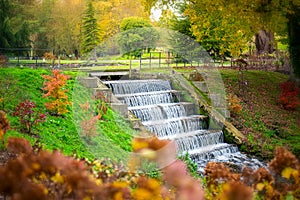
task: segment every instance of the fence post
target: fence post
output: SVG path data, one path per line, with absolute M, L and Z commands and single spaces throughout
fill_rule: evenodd
M 161 61 L 161 52 L 159 52 L 159 67 L 160 69 Z
M 168 50 L 167 56 L 168 54 L 167 65 L 169 69 L 170 57 L 170 52 Z
M 151 51 L 150 53 L 149 64 L 151 70 Z
M 140 54 L 140 69 L 141 71 L 142 59 L 142 54 Z
M 183 59 L 184 63 L 184 69 L 186 66 L 186 50 L 184 53 L 184 61 Z
M 129 76 L 131 79 L 132 66 L 132 60 L 130 56 L 130 65 Z

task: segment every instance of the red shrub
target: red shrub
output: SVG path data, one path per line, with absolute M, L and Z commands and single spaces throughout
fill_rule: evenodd
M 34 126 L 35 125 L 46 120 L 46 115 L 38 112 L 36 108 L 36 104 L 35 103 L 28 100 L 22 102 L 16 107 L 16 111 L 12 114 L 15 116 L 19 117 L 20 122 L 21 126 L 21 131 L 25 133 L 31 134 L 32 133 L 32 129 Z
M 288 110 L 292 110 L 296 109 L 300 102 L 299 102 L 298 98 L 299 90 L 294 82 L 288 81 L 280 84 L 281 90 L 281 94 L 279 99 L 279 103 L 283 106 L 284 109 Z

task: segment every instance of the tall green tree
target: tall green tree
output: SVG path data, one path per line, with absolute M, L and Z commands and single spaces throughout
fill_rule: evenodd
M 184 15 L 184 12 L 187 6 L 187 2 L 185 1 L 182 1 L 174 3 L 173 1 L 172 6 L 172 10 L 171 8 L 164 10 L 162 10 L 162 14 L 160 18 L 158 23 L 160 27 L 165 28 L 171 29 L 175 31 L 177 31 L 183 34 L 192 38 L 195 38 L 191 29 L 191 22 L 188 16 Z
M 298 80 L 300 86 L 300 36 L 300 1 L 298 1 L 297 4 L 291 5 L 291 9 L 289 13 L 287 14 L 288 22 L 289 43 L 289 49 L 291 61 L 293 68 L 293 74 Z
M 98 45 L 100 41 L 99 42 L 100 35 L 99 31 L 100 31 L 98 27 L 97 20 L 95 17 L 95 11 L 93 6 L 92 1 L 88 1 L 87 5 L 82 21 L 83 21 L 82 26 L 82 35 L 81 52 L 84 54 L 91 52 L 93 49 L 94 51 L 94 56 L 95 62 L 97 59 L 96 50 L 96 46 Z
M 8 47 L 15 48 L 29 48 L 31 45 L 31 35 L 34 29 L 32 25 L 35 18 L 35 13 L 33 8 L 36 7 L 37 0 L 0 0 L 0 39 L 1 47 L 8 48 Z M 28 55 L 28 51 L 20 50 L 22 51 L 17 50 L 9 52 L 14 53 L 17 55 Z
M 29 24 L 26 22 L 25 21 L 22 25 L 22 27 L 16 32 L 14 36 L 15 38 L 15 43 L 14 47 L 19 48 L 30 48 L 31 46 L 30 34 Z M 19 55 L 26 55 L 27 52 L 26 51 L 22 51 L 20 52 L 16 52 L 18 56 Z
M 126 18 L 121 22 L 120 27 L 121 33 L 117 36 L 117 41 L 122 50 L 123 54 L 126 55 L 138 57 L 140 56 L 142 51 L 145 50 L 150 51 L 150 49 L 154 49 L 159 38 L 159 34 L 152 26 L 150 22 L 146 19 L 138 17 L 129 17 L 127 18 Z
M 0 0 L 0 47 L 2 48 L 6 48 L 13 47 L 14 43 L 14 36 L 12 28 L 10 23 L 11 21 L 10 17 L 10 13 L 11 9 L 12 9 L 10 0 Z

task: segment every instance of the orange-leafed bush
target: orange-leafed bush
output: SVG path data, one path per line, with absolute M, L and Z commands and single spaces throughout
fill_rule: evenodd
M 70 157 L 66 157 L 58 152 L 51 153 L 44 151 L 37 152 L 33 151 L 28 142 L 24 141 L 26 139 L 12 139 L 8 141 L 8 149 L 20 155 L 15 159 L 10 161 L 4 166 L 0 166 L 0 193 L 6 197 L 13 199 L 22 199 L 26 200 L 33 199 L 83 199 L 87 198 L 91 199 L 92 195 L 96 199 L 105 199 L 100 195 L 102 187 L 98 187 L 96 183 L 90 175 L 84 162 L 76 160 Z
M 235 95 L 230 95 L 228 98 L 228 102 L 230 111 L 235 114 L 241 113 L 242 111 L 241 100 Z
M 45 107 L 54 115 L 60 115 L 64 114 L 68 112 L 67 106 L 71 104 L 69 103 L 68 99 L 67 93 L 66 95 L 67 90 L 63 88 L 66 86 L 67 81 L 70 77 L 67 75 L 62 74 L 60 70 L 52 70 L 52 74 L 51 76 L 47 75 L 43 75 L 44 80 L 45 78 L 44 87 L 43 89 L 46 93 L 42 96 L 44 97 L 48 97 L 50 101 L 50 102 L 45 103 Z
M 299 99 L 298 101 L 299 90 L 294 82 L 288 81 L 280 84 L 281 92 L 281 94 L 279 98 L 279 102 L 282 107 L 287 110 L 293 110 L 297 108 L 297 107 L 300 103 Z
M 81 133 L 82 136 L 89 138 L 96 135 L 97 133 L 97 123 L 100 117 L 99 116 L 99 115 L 94 116 L 93 113 L 89 112 L 91 108 L 89 102 L 87 102 L 81 105 L 80 106 L 83 111 L 85 111 L 85 115 L 84 113 L 83 116 L 84 118 L 80 121 Z
M 275 154 L 275 158 L 269 163 L 268 168 L 260 168 L 256 171 L 246 168 L 243 170 L 242 174 L 232 173 L 227 166 L 221 163 L 210 163 L 206 166 L 205 173 L 205 177 L 207 185 L 206 199 L 222 200 L 227 199 L 233 200 L 246 199 L 300 199 L 300 164 L 296 157 L 289 151 L 283 148 L 276 148 Z
M 14 138 L 9 138 L 7 148 L 11 152 L 16 153 L 16 158 L 9 161 L 3 166 L 0 165 L 0 193 L 4 198 L 15 199 L 93 199 L 106 200 L 110 199 L 115 200 L 173 200 L 180 199 L 199 200 L 203 199 L 203 190 L 199 182 L 188 175 L 185 164 L 180 161 L 176 161 L 170 165 L 163 168 L 164 174 L 163 181 L 159 179 L 150 178 L 141 174 L 133 173 L 114 164 L 107 165 L 101 161 L 95 161 L 91 162 L 67 157 L 56 151 L 52 153 L 41 150 L 36 150 L 29 145 L 29 142 L 24 139 Z M 157 139 L 153 139 L 144 141 L 152 144 L 147 147 L 153 148 L 164 147 L 162 144 L 168 144 L 164 141 L 161 145 Z
M 10 128 L 10 124 L 5 115 L 4 111 L 0 110 L 0 140 L 3 141 L 3 138 L 7 130 L 8 129 Z
M 108 109 L 108 104 L 107 106 L 108 99 L 104 94 L 103 92 L 99 91 L 97 91 L 93 96 L 93 98 L 95 102 L 95 112 L 98 117 L 99 120 L 102 119 L 103 116 L 107 113 Z
M 57 57 L 50 52 L 47 52 L 45 53 L 44 53 L 43 57 L 47 60 L 49 61 L 47 62 L 51 62 L 50 63 L 55 61 L 56 58 Z
M 13 138 L 8 139 L 7 149 L 17 155 L 14 158 L 3 165 L 0 165 L 0 193 L 4 199 L 67 199 L 132 200 L 200 200 L 204 199 L 204 190 L 199 180 L 191 177 L 187 171 L 187 167 L 182 161 L 176 160 L 161 168 L 163 175 L 161 179 L 154 179 L 138 173 L 130 171 L 121 165 L 111 164 L 105 164 L 105 162 L 96 160 L 92 162 L 84 160 L 78 160 L 71 157 L 67 157 L 56 151 L 52 153 L 46 151 L 33 149 L 25 139 Z M 206 191 L 206 199 L 227 200 L 238 200 L 243 199 L 247 200 L 258 199 L 300 199 L 300 164 L 296 157 L 284 148 L 277 148 L 275 152 L 275 157 L 266 168 L 261 168 L 255 171 L 248 168 L 244 169 L 241 174 L 233 173 L 225 164 L 219 163 L 209 163 L 206 167 L 205 171 Z M 169 152 L 173 155 L 173 147 L 172 142 L 165 140 L 161 141 L 154 137 L 140 138 L 134 140 L 134 156 L 140 156 L 147 159 L 159 161 L 163 159 L 169 159 L 164 152 Z

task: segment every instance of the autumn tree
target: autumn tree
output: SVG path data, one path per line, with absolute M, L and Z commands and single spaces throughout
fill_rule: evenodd
M 49 26 L 50 30 L 46 32 L 48 37 L 53 42 L 53 47 L 56 51 L 55 52 L 57 56 L 62 55 L 66 56 L 74 54 L 75 50 L 79 50 L 80 46 L 80 26 L 83 10 L 84 12 L 84 5 L 81 0 L 65 0 L 63 1 L 56 1 L 52 9 L 51 18 L 49 22 Z
M 54 49 L 55 41 L 55 37 L 51 36 L 51 34 L 54 34 L 51 26 L 53 17 L 52 16 L 53 11 L 55 3 L 55 1 L 53 0 L 44 0 L 39 3 L 35 5 L 36 10 L 35 11 L 35 16 L 36 16 L 34 25 L 33 26 L 35 30 L 31 35 L 32 44 L 33 48 L 50 49 Z
M 80 26 L 84 5 L 82 0 L 66 0 L 62 1 L 54 0 L 45 0 L 41 1 L 37 0 L 31 0 L 36 2 L 33 6 L 29 5 L 25 8 L 30 11 L 31 15 L 29 15 L 31 20 L 31 29 L 32 31 L 30 35 L 31 45 L 33 49 L 47 49 L 52 50 L 56 56 L 63 55 L 65 56 L 74 54 L 76 49 L 78 52 L 80 45 Z M 42 51 L 37 53 L 42 56 L 44 52 Z
M 300 31 L 300 17 L 299 13 L 300 7 L 300 0 L 274 0 L 270 1 L 252 0 L 243 0 L 231 1 L 219 0 L 215 1 L 201 0 L 186 0 L 187 4 L 184 14 L 190 18 L 192 25 L 192 31 L 198 41 L 207 49 L 216 51 L 221 55 L 228 51 L 233 55 L 238 55 L 246 49 L 248 43 L 255 35 L 260 36 L 265 33 L 262 52 L 271 52 L 274 48 L 272 38 L 274 33 L 283 37 L 288 37 L 289 50 L 294 76 L 300 78 L 300 44 L 298 35 Z M 163 0 L 152 0 L 143 2 L 145 9 L 149 11 L 160 2 L 163 6 L 169 3 Z
M 60 115 L 64 114 L 68 112 L 67 106 L 71 104 L 68 100 L 68 97 L 66 93 L 68 91 L 64 88 L 66 85 L 66 83 L 70 76 L 62 74 L 60 70 L 52 70 L 52 74 L 51 76 L 47 75 L 43 75 L 44 80 L 45 78 L 44 86 L 46 86 L 42 89 L 46 92 L 43 96 L 44 97 L 48 97 L 50 101 L 46 103 L 45 102 L 45 107 L 54 115 Z
M 149 18 L 149 16 L 144 10 L 144 8 L 141 3 L 141 0 L 131 1 L 133 0 L 114 0 L 106 1 L 102 0 L 104 1 L 97 1 L 93 4 L 95 8 L 95 15 L 98 20 L 98 25 L 101 31 L 100 33 L 100 37 L 101 41 L 105 40 L 119 33 L 120 31 L 120 25 L 123 19 L 126 18 L 136 16 L 134 17 Z
M 174 14 L 172 10 L 168 9 L 169 10 L 163 10 L 161 11 L 161 15 L 158 22 L 158 26 L 163 28 L 172 29 L 173 25 L 174 18 L 175 19 L 177 19 L 176 15 Z
M 88 1 L 86 9 L 84 13 L 82 28 L 82 37 L 81 50 L 83 54 L 85 54 L 91 52 L 93 49 L 94 51 L 94 57 L 95 61 L 97 60 L 96 49 L 97 43 L 98 45 L 100 41 L 99 40 L 99 31 L 100 31 L 98 27 L 97 20 L 95 17 L 95 11 L 93 6 L 92 1 Z
M 251 8 L 246 7 L 242 9 L 234 3 L 222 0 L 214 2 L 206 0 L 202 1 L 197 1 L 193 4 L 187 4 L 184 14 L 188 16 L 191 21 L 192 26 L 191 27 L 193 34 L 203 47 L 213 56 L 222 57 L 231 55 L 238 56 L 246 50 L 247 50 L 248 44 L 256 31 L 251 29 L 251 27 L 246 23 L 252 21 L 257 21 L 256 16 L 251 14 L 252 13 Z M 244 4 L 242 1 L 238 3 Z

